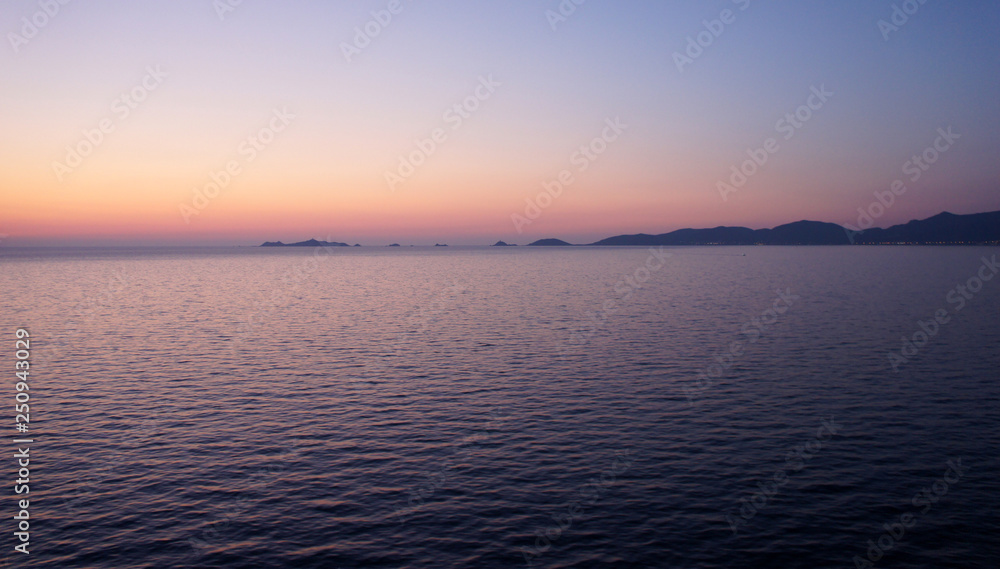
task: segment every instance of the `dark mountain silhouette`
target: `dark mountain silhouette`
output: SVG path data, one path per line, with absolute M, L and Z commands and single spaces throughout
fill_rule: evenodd
M 810 221 L 800 221 L 768 229 L 754 230 L 743 227 L 718 227 L 710 229 L 683 229 L 660 235 L 625 235 L 608 238 L 592 244 L 599 246 L 608 246 L 711 245 L 750 245 L 754 244 L 775 245 L 813 245 L 848 244 L 849 240 L 844 228 L 836 224 Z
M 528 244 L 528 246 L 570 246 L 571 244 L 567 242 L 558 239 L 551 238 L 547 239 L 542 239 Z
M 994 212 L 965 215 L 959 215 L 944 212 L 927 219 L 911 221 L 905 224 L 893 226 L 887 229 L 873 228 L 858 233 L 850 232 L 855 243 L 869 244 L 888 243 L 945 244 L 970 243 L 976 244 L 1000 241 L 1000 212 Z
M 811 221 L 801 221 L 779 226 L 769 230 L 759 230 L 755 233 L 760 242 L 768 244 L 790 244 L 811 245 L 834 244 L 847 244 L 849 241 L 843 227 L 836 224 Z
M 924 220 L 915 220 L 908 223 L 887 228 L 872 228 L 862 231 L 854 231 L 854 227 L 846 228 L 836 224 L 812 221 L 800 221 L 783 225 L 770 229 L 754 230 L 742 227 L 718 227 L 710 229 L 683 229 L 661 235 L 621 235 L 601 240 L 592 244 L 596 246 L 725 245 L 834 245 L 861 244 L 979 244 L 1000 242 L 1000 211 L 966 215 L 957 215 L 945 212 Z
M 320 241 L 315 239 L 309 239 L 311 240 L 294 243 L 286 244 L 280 241 L 272 242 L 264 242 L 260 247 L 314 247 L 318 246 L 331 247 L 348 247 L 349 245 L 345 243 Z
M 803 220 L 767 229 L 755 230 L 743 227 L 718 227 L 707 229 L 682 229 L 659 235 L 638 234 L 613 236 L 596 242 L 591 246 L 669 246 L 692 245 L 842 245 L 919 244 L 929 245 L 942 244 L 1000 244 L 1000 211 L 961 215 L 944 212 L 929 218 L 884 228 L 843 227 L 838 224 Z M 296 243 L 264 242 L 261 247 L 347 247 L 346 243 L 311 240 Z M 535 241 L 528 246 L 568 246 L 573 245 L 560 239 L 549 238 Z M 515 246 L 499 240 L 494 247 Z M 394 243 L 390 247 L 400 246 Z

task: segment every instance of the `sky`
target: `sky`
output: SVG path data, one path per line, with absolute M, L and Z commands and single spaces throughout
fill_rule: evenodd
M 3 0 L 0 23 L 0 246 L 149 244 L 244 245 L 314 238 L 369 245 L 526 243 L 550 236 L 581 244 L 623 233 L 662 233 L 686 227 L 743 226 L 761 228 L 803 219 L 849 224 L 894 225 L 948 211 L 961 214 L 1000 210 L 1000 40 L 1000 3 L 990 0 L 818 0 L 808 2 L 546 0 L 442 1 L 88 0 Z

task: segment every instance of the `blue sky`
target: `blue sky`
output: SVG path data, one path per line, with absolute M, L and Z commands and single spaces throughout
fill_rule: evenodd
M 390 6 L 389 0 L 346 2 L 244 0 L 221 17 L 213 0 L 68 2 L 51 17 L 39 17 L 46 2 L 9 0 L 0 17 L 7 43 L 0 53 L 4 165 L 0 167 L 0 230 L 13 243 L 148 241 L 216 244 L 333 235 L 343 241 L 478 242 L 555 236 L 580 241 L 625 232 L 661 232 L 688 226 L 740 225 L 763 227 L 802 218 L 847 223 L 902 174 L 905 162 L 934 144 L 938 129 L 950 127 L 961 137 L 877 221 L 882 226 L 949 211 L 966 213 L 998 209 L 999 141 L 1000 4 L 943 0 L 768 3 L 755 0 L 695 2 L 431 2 L 401 1 L 395 15 L 347 61 L 342 47 Z M 186 219 L 178 211 L 280 106 L 294 110 L 295 123 L 207 207 Z M 161 66 L 168 78 L 70 175 L 58 180 L 52 169 L 108 112 L 115 98 L 141 81 L 148 66 Z M 484 76 L 500 85 L 399 188 L 387 188 L 386 176 L 436 128 L 448 128 L 442 113 L 469 97 Z M 834 93 L 740 188 L 723 198 L 718 186 L 776 131 L 776 121 L 805 104 L 814 87 Z M 574 171 L 569 158 L 616 117 L 629 126 L 585 172 Z M 549 180 L 569 168 L 575 181 L 526 225 L 516 222 Z M 700 36 L 711 40 L 679 71 L 675 56 Z M 894 6 L 914 12 L 889 33 L 878 22 L 892 22 Z M 45 22 L 30 39 L 23 36 L 25 18 Z M 574 10 L 553 26 L 551 14 L 572 5 Z

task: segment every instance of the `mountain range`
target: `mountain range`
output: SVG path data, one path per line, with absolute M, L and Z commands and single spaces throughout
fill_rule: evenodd
M 1000 244 L 1000 211 L 961 215 L 944 212 L 926 219 L 913 221 L 883 229 L 872 227 L 864 229 L 824 222 L 802 220 L 768 229 L 756 230 L 744 227 L 720 227 L 701 229 L 682 229 L 658 235 L 641 234 L 613 236 L 590 244 L 588 246 L 670 246 L 693 245 L 861 245 L 913 244 L 920 245 Z M 312 240 L 286 244 L 280 241 L 263 243 L 261 247 L 349 247 L 347 243 Z M 573 244 L 553 237 L 532 242 L 528 246 L 572 246 Z M 499 240 L 493 247 L 513 246 Z
M 743 227 L 719 227 L 707 229 L 682 229 L 658 235 L 639 234 L 613 236 L 588 245 L 595 246 L 759 245 L 845 245 L 918 244 L 923 245 L 946 244 L 975 244 L 1000 243 L 1000 211 L 976 214 L 960 215 L 944 212 L 923 220 L 917 220 L 883 229 L 874 227 L 863 230 L 831 223 L 803 220 L 767 229 L 755 230 Z M 541 239 L 528 246 L 563 246 L 572 244 L 556 239 Z
M 350 247 L 347 243 L 321 241 L 314 239 L 309 239 L 311 240 L 287 244 L 280 241 L 272 242 L 264 242 L 260 247 L 314 247 L 318 246 L 331 247 Z

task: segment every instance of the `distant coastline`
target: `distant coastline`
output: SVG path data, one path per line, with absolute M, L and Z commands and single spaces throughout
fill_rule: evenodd
M 321 241 L 314 239 L 309 239 L 311 240 L 287 244 L 280 241 L 272 242 L 265 242 L 259 246 L 262 247 L 314 247 L 318 246 L 333 247 L 350 247 L 347 243 Z M 355 246 L 361 246 L 356 244 Z
M 535 247 L 597 246 L 696 246 L 719 245 L 735 246 L 746 245 L 1000 245 L 1000 211 L 961 215 L 944 212 L 923 220 L 916 220 L 887 228 L 842 226 L 832 223 L 802 220 L 768 229 L 755 230 L 743 227 L 719 227 L 704 229 L 682 229 L 659 235 L 639 234 L 614 236 L 588 244 L 574 244 L 555 238 L 540 239 L 527 245 Z M 346 243 L 311 240 L 295 243 L 265 242 L 260 247 L 350 247 Z M 492 247 L 509 247 L 514 245 L 499 240 Z

